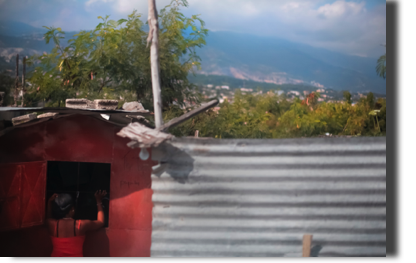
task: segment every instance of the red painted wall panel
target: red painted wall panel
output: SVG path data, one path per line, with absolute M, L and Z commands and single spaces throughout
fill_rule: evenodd
M 44 161 L 44 130 L 46 123 L 44 122 L 33 126 L 13 129 L 15 130 L 6 134 L 0 137 L 0 163 L 16 163 L 38 161 Z
M 151 166 L 157 164 L 150 159 L 143 161 L 138 157 L 141 149 L 131 149 L 126 146 L 129 140 L 115 135 L 121 128 L 88 116 L 77 115 L 66 117 L 25 128 L 17 129 L 10 133 L 0 137 L 0 161 L 7 163 L 13 162 L 46 161 L 67 161 L 100 162 L 111 163 L 109 227 L 87 235 L 84 246 L 84 256 L 133 256 L 137 257 L 150 256 L 152 212 Z M 33 226 L 18 230 L 2 232 L 0 236 L 0 243 L 8 242 L 6 246 L 0 246 L 0 256 L 49 256 L 52 250 L 51 242 L 45 227 Z M 37 189 L 41 185 L 46 187 L 46 181 L 42 184 L 39 176 L 44 168 L 28 163 L 23 167 L 24 181 L 20 183 L 20 187 Z M 28 226 L 29 219 L 36 219 L 41 209 L 45 214 L 45 208 L 36 205 L 45 203 L 45 195 L 32 197 L 25 193 L 23 206 L 35 207 L 27 214 L 22 214 L 24 226 Z M 13 150 L 11 155 L 6 159 L 1 158 L 9 154 L 7 148 L 17 144 L 19 150 Z M 2 173 L 7 174 L 5 182 L 13 176 L 13 172 L 9 169 Z
M 150 158 L 144 161 L 139 158 L 140 149 L 132 149 L 125 146 L 129 141 L 128 139 L 117 137 L 114 144 L 113 162 L 111 169 L 111 193 L 110 214 L 111 218 L 109 224 L 109 228 L 122 228 L 147 230 L 151 228 L 151 211 L 153 205 L 151 199 L 152 194 L 151 185 L 151 168 L 154 163 Z
M 43 224 L 45 221 L 45 206 L 46 184 L 46 162 L 32 162 L 30 163 L 26 163 L 21 165 L 22 169 L 21 182 L 21 210 L 20 208 L 21 227 L 27 227 L 35 225 Z
M 44 205 L 45 201 L 46 175 L 46 162 L 31 162 L 29 163 L 5 164 L 0 164 L 0 183 L 1 187 L 0 198 L 1 202 L 0 221 L 0 230 L 8 230 L 17 229 L 30 226 L 43 224 L 45 216 L 45 209 Z
M 45 137 L 45 156 L 47 160 L 82 162 L 97 162 L 110 163 L 112 155 L 112 143 L 114 139 L 116 126 L 110 124 L 92 117 L 77 115 L 62 118 L 47 122 Z
M 116 257 L 150 257 L 150 249 L 146 248 L 151 242 L 151 231 L 134 230 L 126 229 L 116 229 L 106 228 L 87 235 L 84 245 L 84 257 L 103 257 L 107 256 Z
M 0 232 L 0 256 L 15 257 L 49 257 L 52 252 L 52 243 L 47 229 L 45 225 L 40 226 L 34 226 L 15 231 Z
M 0 164 L 0 231 L 15 229 L 18 229 L 20 226 L 20 199 L 21 177 L 21 166 L 14 164 Z

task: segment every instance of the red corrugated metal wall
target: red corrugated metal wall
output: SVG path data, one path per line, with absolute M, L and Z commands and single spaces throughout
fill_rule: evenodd
M 126 144 L 130 140 L 116 136 L 120 128 L 106 122 L 91 117 L 80 115 L 75 115 L 42 123 L 29 127 L 16 129 L 0 138 L 0 194 L 1 206 L 0 217 L 2 230 L 23 228 L 19 230 L 8 230 L 0 234 L 0 256 L 49 256 L 52 250 L 52 246 L 45 226 L 35 226 L 44 221 L 45 211 L 46 161 L 70 161 L 111 163 L 109 226 L 88 235 L 84 245 L 84 256 L 150 256 L 152 211 L 151 168 L 155 163 L 150 159 L 143 161 L 138 157 L 140 150 L 127 148 Z

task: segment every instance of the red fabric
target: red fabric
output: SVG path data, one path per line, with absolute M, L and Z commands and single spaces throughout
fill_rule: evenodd
M 55 237 L 51 236 L 53 245 L 53 251 L 51 255 L 51 257 L 83 257 L 83 246 L 85 238 L 85 236 L 78 236 L 62 238 L 60 237 Z

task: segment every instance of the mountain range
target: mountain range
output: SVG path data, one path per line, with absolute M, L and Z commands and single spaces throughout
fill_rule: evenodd
M 220 31 L 214 32 L 210 31 L 206 39 L 207 45 L 196 51 L 202 60 L 202 68 L 197 74 L 229 76 L 235 78 L 275 84 L 298 84 L 315 86 L 321 88 L 330 88 L 336 90 L 349 90 L 355 92 L 373 91 L 382 94 L 386 94 L 386 81 L 377 76 L 375 69 L 377 58 L 362 57 L 343 54 L 303 44 L 291 42 L 281 38 L 258 36 L 246 34 Z M 49 52 L 53 46 L 52 42 L 46 45 L 42 35 L 46 32 L 46 28 L 36 28 L 20 22 L 0 21 L 0 66 L 2 70 L 15 68 L 11 59 L 17 52 L 21 55 L 31 55 L 36 53 Z M 66 40 L 70 39 L 76 32 L 67 32 Z

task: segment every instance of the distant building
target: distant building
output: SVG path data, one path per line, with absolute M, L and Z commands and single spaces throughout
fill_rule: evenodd
M 212 108 L 213 111 L 218 113 L 220 109 L 220 107 L 216 107 Z
M 286 94 L 293 94 L 297 96 L 301 95 L 300 94 L 300 92 L 296 91 L 290 91 Z
M 213 85 L 212 84 L 208 84 L 207 87 L 209 88 L 213 88 Z
M 223 89 L 229 90 L 229 86 L 221 86 L 222 90 Z
M 317 89 L 316 92 L 321 92 L 319 93 L 324 92 L 325 92 L 325 89 Z
M 221 87 L 220 86 L 216 86 L 215 89 L 221 89 Z
M 310 92 L 308 91 L 303 91 L 303 94 L 306 96 L 310 94 Z
M 242 88 L 239 90 L 246 92 L 251 92 L 254 90 L 252 89 Z
M 285 91 L 279 90 L 275 93 L 277 93 L 278 96 L 279 94 L 279 96 L 285 93 L 283 92 Z

